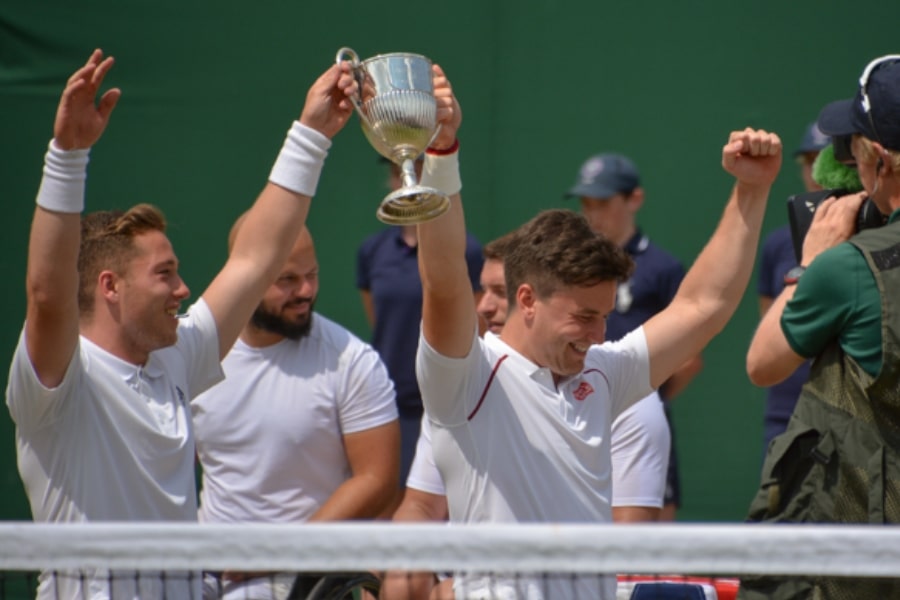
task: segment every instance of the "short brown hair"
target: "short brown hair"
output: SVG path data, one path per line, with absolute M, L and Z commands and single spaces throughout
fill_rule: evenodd
M 79 310 L 82 317 L 91 315 L 94 308 L 94 291 L 100 273 L 106 269 L 122 274 L 136 253 L 134 239 L 137 235 L 151 231 L 166 232 L 166 222 L 163 213 L 155 206 L 148 204 L 139 204 L 126 211 L 98 211 L 85 215 L 81 222 L 81 238 L 78 262 L 79 281 L 78 300 Z
M 515 236 L 516 242 L 509 250 L 505 260 L 505 274 L 509 304 L 514 307 L 517 288 L 524 283 L 530 284 L 539 298 L 547 298 L 561 287 L 566 286 L 588 287 L 606 281 L 626 281 L 633 269 L 633 262 L 626 252 L 604 237 L 592 231 L 587 221 L 582 215 L 569 210 L 553 209 L 542 212 L 518 229 Z
M 485 259 L 503 262 L 512 249 L 516 241 L 516 230 L 513 230 L 487 243 L 483 248 L 483 255 Z

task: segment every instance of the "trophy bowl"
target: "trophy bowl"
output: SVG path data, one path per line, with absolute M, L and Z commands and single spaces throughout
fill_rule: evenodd
M 436 115 L 436 105 L 433 89 L 431 61 L 422 55 L 407 53 L 394 53 L 378 55 L 362 61 L 354 50 L 345 47 L 338 50 L 336 62 L 349 61 L 358 86 L 358 94 L 351 98 L 360 120 L 364 135 L 377 152 L 401 167 L 403 185 L 386 196 L 381 203 L 375 216 L 384 223 L 398 225 L 421 223 L 440 216 L 449 209 L 449 199 L 439 191 L 419 184 L 415 173 L 414 162 L 427 148 L 439 131 Z

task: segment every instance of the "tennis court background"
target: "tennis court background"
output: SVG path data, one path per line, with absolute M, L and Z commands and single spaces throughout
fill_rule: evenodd
M 467 0 L 452 2 L 234 2 L 4 0 L 0 5 L 0 188 L 6 224 L 0 243 L 5 290 L 0 328 L 0 366 L 3 385 L 24 314 L 24 278 L 27 235 L 44 152 L 61 86 L 96 46 L 118 59 L 106 82 L 124 91 L 107 133 L 92 152 L 87 199 L 88 210 L 154 202 L 166 212 L 184 276 L 196 299 L 224 260 L 227 229 L 261 189 L 290 121 L 299 115 L 309 85 L 331 62 L 338 47 L 350 45 L 363 57 L 394 50 L 424 53 L 445 68 L 463 105 L 462 166 L 469 229 L 484 243 L 514 227 L 542 208 L 576 206 L 561 199 L 584 157 L 604 150 L 630 154 L 641 170 L 647 199 L 639 220 L 649 236 L 689 264 L 711 232 L 731 187 L 720 168 L 720 151 L 729 131 L 746 125 L 779 131 L 789 152 L 825 101 L 850 96 L 861 69 L 870 58 L 894 51 L 900 4 L 852 5 L 836 0 L 782 2 L 630 2 Z M 744 354 L 758 315 L 752 286 L 733 321 L 705 352 L 705 369 L 674 406 L 683 483 L 683 520 L 740 520 L 755 488 L 760 457 L 763 393 L 744 376 Z M 309 219 L 321 265 L 321 291 L 317 309 L 368 339 L 369 334 L 354 283 L 356 245 L 382 226 L 373 214 L 384 193 L 384 172 L 353 119 L 332 148 Z M 13 427 L 5 410 L 0 411 L 0 519 L 26 519 L 30 516 L 16 469 Z M 765 231 L 784 222 L 783 199 L 802 185 L 788 155 L 770 202 Z

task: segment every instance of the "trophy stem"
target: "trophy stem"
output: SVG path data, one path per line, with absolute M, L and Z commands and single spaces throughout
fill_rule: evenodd
M 405 158 L 401 164 L 403 187 L 412 187 L 417 185 L 417 179 L 415 171 L 414 161 L 410 158 Z

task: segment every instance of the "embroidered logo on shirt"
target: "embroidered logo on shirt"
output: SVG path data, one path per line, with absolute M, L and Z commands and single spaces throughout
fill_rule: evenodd
M 593 388 L 590 384 L 585 381 L 582 381 L 573 393 L 574 398 L 579 401 L 583 401 L 587 396 L 594 392 Z

